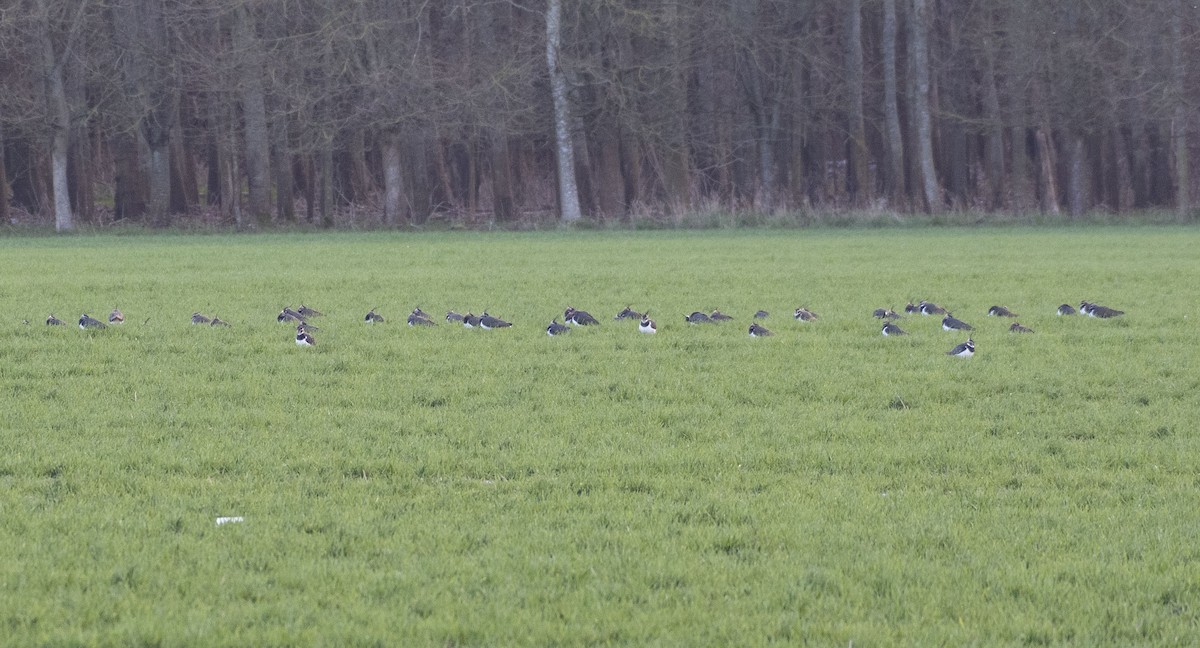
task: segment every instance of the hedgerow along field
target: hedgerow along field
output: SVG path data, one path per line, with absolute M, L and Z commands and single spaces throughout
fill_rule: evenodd
M 0 241 L 0 518 L 0 642 L 15 645 L 647 645 L 968 645 L 972 644 L 1187 645 L 1200 641 L 1200 449 L 1196 327 L 1200 300 L 1200 232 L 1190 228 L 1098 228 L 650 232 L 481 233 L 17 238 Z M 967 360 L 944 355 L 966 335 L 941 331 L 937 317 L 906 316 L 907 338 L 883 338 L 871 311 L 925 298 L 944 305 L 975 327 L 976 356 Z M 482 309 L 515 322 L 509 330 L 409 329 L 403 317 L 417 305 L 432 314 Z M 276 313 L 300 302 L 324 311 L 315 348 L 298 348 Z M 550 339 L 544 327 L 570 305 L 593 312 L 604 324 Z M 1127 311 L 1121 318 L 1056 317 L 1056 306 L 1085 299 Z M 653 337 L 611 317 L 624 305 L 650 310 L 660 330 Z M 83 311 L 100 318 L 118 306 L 127 323 L 86 333 L 73 324 Z M 721 326 L 687 326 L 684 314 L 719 308 L 737 319 Z M 1036 334 L 1009 334 L 1010 320 L 983 316 L 991 305 L 1009 306 Z M 748 338 L 750 315 L 762 307 L 774 337 Z M 189 324 L 194 310 L 230 321 L 229 330 Z M 822 318 L 798 323 L 789 312 L 803 304 Z M 373 306 L 389 321 L 369 327 L 361 319 Z M 51 311 L 71 326 L 44 326 Z

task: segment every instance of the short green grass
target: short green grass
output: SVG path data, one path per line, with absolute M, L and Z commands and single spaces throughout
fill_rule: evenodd
M 479 233 L 19 238 L 0 242 L 0 644 L 17 645 L 822 645 L 1194 645 L 1200 641 L 1200 380 L 1196 326 L 1200 313 L 1200 231 L 1188 228 L 818 231 Z M 926 297 L 976 326 L 977 356 L 963 361 L 944 354 L 965 336 L 941 331 L 936 318 L 907 317 L 907 338 L 883 338 L 870 311 Z M 432 313 L 485 309 L 516 324 L 500 331 L 406 328 L 403 317 L 416 305 Z M 325 311 L 315 349 L 298 349 L 275 313 L 302 302 Z M 128 322 L 98 333 L 41 324 L 50 311 L 73 324 L 83 311 L 101 317 L 117 306 Z M 593 312 L 604 324 L 550 339 L 544 326 L 570 304 Z M 1118 320 L 1055 317 L 1057 305 L 1084 298 L 1128 311 Z M 660 332 L 649 337 L 611 316 L 625 305 L 651 310 Z M 1037 334 L 1015 335 L 985 311 L 995 303 L 1011 307 Z M 718 307 L 738 319 L 721 326 L 686 326 L 684 314 Z M 748 338 L 749 315 L 763 307 L 772 338 Z M 191 326 L 193 310 L 231 321 L 230 330 Z M 788 315 L 803 304 L 822 316 L 802 325 Z M 373 306 L 390 321 L 367 327 L 360 319 Z M 216 526 L 219 516 L 243 516 L 244 522 Z

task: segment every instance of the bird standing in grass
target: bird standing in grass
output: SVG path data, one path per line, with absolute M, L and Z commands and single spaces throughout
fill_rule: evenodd
M 572 307 L 568 307 L 564 312 L 564 319 L 565 323 L 575 326 L 580 326 L 597 325 L 600 323 L 596 318 L 586 311 L 578 310 Z
M 50 314 L 46 320 L 46 325 L 53 326 L 61 326 L 66 324 L 65 322 L 59 319 L 52 314 Z
M 1009 329 L 1010 332 L 1019 333 L 1033 333 L 1034 331 L 1029 328 L 1024 326 L 1017 322 L 1014 322 Z
M 382 323 L 385 321 L 383 317 L 375 312 L 375 310 L 373 307 L 364 317 L 364 322 L 369 324 Z
M 973 339 L 969 338 L 966 342 L 957 345 L 947 352 L 947 355 L 966 358 L 972 357 L 975 351 L 975 347 Z
M 630 319 L 639 320 L 643 317 L 643 314 L 632 310 L 630 306 L 627 306 L 615 315 L 614 320 Z
M 1064 303 L 1059 306 L 1056 312 L 1056 314 L 1060 316 L 1065 316 L 1076 315 L 1077 313 L 1076 309 L 1069 304 Z
M 102 329 L 107 328 L 105 324 L 99 320 L 91 317 L 85 313 L 81 315 L 78 323 L 81 330 L 92 329 Z
M 321 312 L 301 304 L 297 311 L 299 315 L 303 318 L 318 317 L 323 316 L 323 313 Z
M 418 308 L 413 311 L 407 318 L 407 326 L 434 326 L 437 324 L 426 314 Z
M 300 322 L 304 320 L 304 317 L 298 312 L 286 306 L 277 317 L 277 322 Z
M 639 326 L 639 332 L 646 334 L 655 334 L 657 329 L 655 321 L 650 318 L 647 311 L 641 318 Z
M 310 347 L 315 346 L 315 340 L 308 331 L 305 325 L 302 323 L 297 326 L 295 341 L 298 346 Z
M 796 320 L 804 322 L 814 321 L 818 319 L 818 315 L 806 308 L 796 308 L 793 315 Z
M 480 317 L 473 314 L 473 313 L 469 312 L 462 316 L 462 323 L 464 327 L 469 328 L 474 328 L 479 325 L 480 321 Z
M 987 316 L 1006 317 L 1016 317 L 1019 316 L 1003 306 L 995 305 L 988 309 Z
M 756 321 L 750 325 L 748 333 L 750 337 L 762 337 L 771 336 L 774 334 L 765 327 L 760 325 Z
M 709 319 L 714 322 L 728 321 L 734 318 L 724 313 L 719 310 L 715 310 L 709 315 Z
M 479 317 L 478 322 L 480 327 L 486 330 L 501 328 L 512 327 L 511 323 L 490 315 L 486 311 Z
M 908 334 L 892 321 L 886 321 L 883 326 L 881 332 L 883 336 L 901 336 Z
M 567 333 L 571 330 L 569 327 L 563 324 L 558 323 L 556 317 L 547 327 L 546 331 L 549 336 L 555 336 Z
M 891 309 L 885 308 L 876 308 L 873 313 L 873 317 L 880 319 L 885 319 L 892 320 L 897 319 L 901 316 Z
M 108 322 L 111 324 L 120 324 L 124 322 L 125 318 L 122 312 L 118 309 L 114 308 L 111 312 L 108 317 Z
M 769 313 L 764 310 L 759 310 L 753 315 L 754 319 L 765 319 L 769 317 Z
M 692 324 L 705 323 L 710 323 L 712 321 L 708 315 L 702 312 L 697 311 L 685 316 L 685 321 Z
M 934 303 L 922 300 L 919 305 L 919 312 L 924 315 L 947 314 L 946 309 Z
M 464 316 L 452 310 L 447 312 L 446 317 L 446 321 L 451 323 L 456 322 L 460 323 L 464 321 Z
M 962 330 L 973 330 L 972 326 L 952 316 L 952 314 L 947 313 L 942 322 L 942 328 L 947 331 Z
M 194 312 L 191 318 L 191 324 L 196 325 L 206 324 L 210 324 L 211 322 L 210 318 L 207 317 L 198 312 Z
M 218 317 L 214 316 L 209 323 L 211 327 L 231 327 L 231 324 L 223 320 Z

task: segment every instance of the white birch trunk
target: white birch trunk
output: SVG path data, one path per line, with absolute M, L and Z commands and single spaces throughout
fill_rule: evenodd
M 548 0 L 548 8 L 546 22 L 547 44 L 547 60 L 551 84 L 554 112 L 560 208 L 562 220 L 570 222 L 582 218 L 575 176 L 574 145 L 570 131 L 570 117 L 567 82 L 559 63 L 559 49 L 561 38 L 561 24 L 562 0 Z

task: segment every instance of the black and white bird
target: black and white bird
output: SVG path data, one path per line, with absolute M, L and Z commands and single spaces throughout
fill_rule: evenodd
M 211 319 L 205 316 L 198 312 L 194 312 L 191 318 L 191 324 L 196 325 L 207 324 L 211 324 Z
M 465 328 L 474 328 L 480 325 L 480 317 L 470 312 L 462 316 L 461 322 Z
M 308 331 L 305 325 L 302 323 L 297 326 L 295 341 L 298 346 L 303 346 L 308 347 L 315 346 L 315 340 Z
M 59 319 L 52 314 L 50 314 L 46 320 L 46 325 L 53 326 L 62 326 L 66 324 L 65 322 Z
M 304 320 L 304 317 L 298 312 L 286 306 L 279 314 L 277 317 L 277 322 L 300 322 Z
M 211 327 L 231 327 L 231 324 L 223 320 L 218 317 L 214 316 L 209 323 Z
M 967 331 L 974 330 L 972 326 L 952 316 L 952 314 L 947 313 L 942 322 L 942 329 L 948 331 L 963 330 Z
M 117 308 L 114 308 L 111 312 L 108 317 L 108 322 L 111 324 L 119 324 L 124 323 L 125 317 L 121 311 Z
M 919 311 L 924 315 L 947 314 L 946 309 L 934 303 L 922 300 L 919 305 Z
M 757 322 L 753 322 L 750 326 L 748 332 L 750 337 L 762 337 L 771 336 L 774 334 L 765 327 L 758 324 Z
M 726 314 L 725 314 L 719 310 L 715 310 L 709 315 L 709 319 L 714 322 L 727 321 L 731 320 L 734 318 Z
M 1100 318 L 1110 318 L 1120 316 L 1125 312 L 1085 301 L 1081 303 L 1080 311 L 1091 317 Z
M 407 326 L 434 326 L 437 324 L 418 308 L 411 312 L 407 318 Z
M 685 317 L 685 321 L 692 324 L 705 323 L 711 323 L 711 320 L 708 315 L 702 312 L 696 311 Z
M 454 311 L 448 311 L 446 315 L 446 321 L 449 322 L 460 322 L 460 323 L 464 321 L 464 316 Z
M 804 322 L 815 321 L 820 317 L 815 313 L 808 309 L 803 307 L 800 307 L 795 309 L 793 316 L 796 320 Z
M 569 327 L 563 324 L 558 323 L 556 317 L 547 327 L 546 331 L 549 336 L 555 336 L 567 333 L 571 330 Z
M 920 313 L 920 306 L 916 305 L 911 302 L 906 304 L 904 311 L 908 314 L 915 314 Z
M 323 313 L 321 312 L 301 304 L 297 311 L 299 315 L 303 318 L 318 317 L 323 316 Z
M 1033 329 L 1031 329 L 1022 325 L 1018 322 L 1014 322 L 1009 329 L 1010 332 L 1019 333 L 1034 333 Z
M 887 308 L 876 308 L 873 313 L 873 317 L 880 319 L 885 319 L 892 320 L 900 318 L 899 314 L 892 310 Z
M 1070 305 L 1065 303 L 1059 306 L 1056 312 L 1058 316 L 1062 316 L 1077 315 L 1077 310 Z
M 92 329 L 102 329 L 107 328 L 105 324 L 99 320 L 91 317 L 85 313 L 81 315 L 78 323 L 81 330 Z
M 889 320 L 884 323 L 881 332 L 883 336 L 901 336 L 908 334 L 893 322 Z
M 632 310 L 630 306 L 627 306 L 617 313 L 613 320 L 621 320 L 628 319 L 639 320 L 643 317 L 643 313 Z
M 1009 317 L 1014 318 L 1019 316 L 1007 308 L 1003 306 L 996 305 L 989 308 L 987 314 L 988 316 L 1003 317 Z
M 511 323 L 496 317 L 492 316 L 485 311 L 478 319 L 478 323 L 480 327 L 486 330 L 501 328 L 512 327 Z
M 564 312 L 564 320 L 566 324 L 577 326 L 597 325 L 600 323 L 596 318 L 586 311 L 578 310 L 572 307 L 567 307 Z
M 764 310 L 759 310 L 753 315 L 754 319 L 765 319 L 769 317 L 769 312 Z
M 639 326 L 639 332 L 646 334 L 655 334 L 657 330 L 655 321 L 649 317 L 649 313 L 647 312 L 642 315 Z
M 368 324 L 385 323 L 385 318 L 377 313 L 376 314 L 376 309 L 372 308 L 368 312 L 364 317 L 364 322 Z
M 975 351 L 975 347 L 973 339 L 969 338 L 966 342 L 957 345 L 947 352 L 948 355 L 966 358 L 972 357 Z

